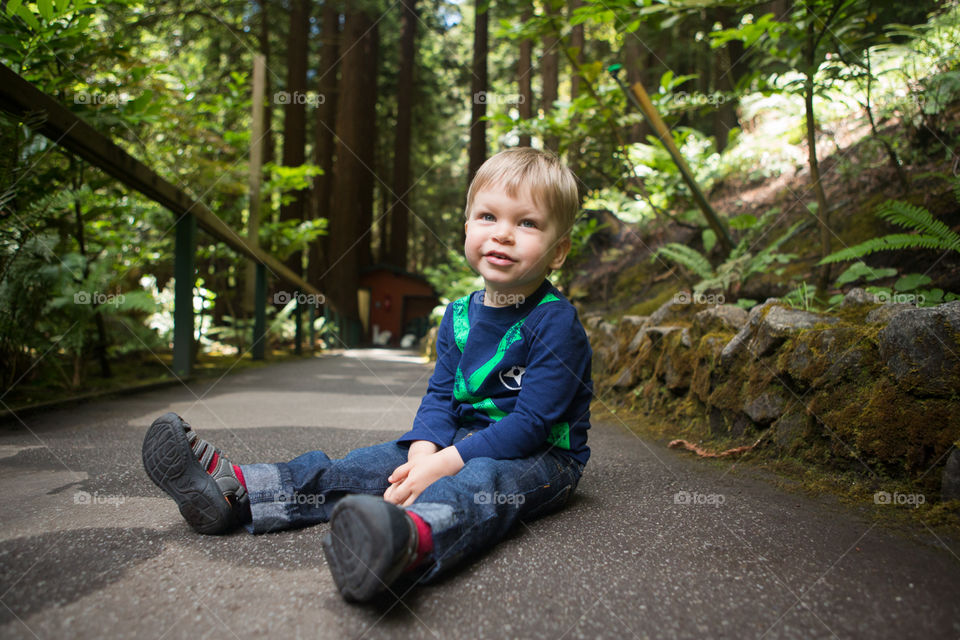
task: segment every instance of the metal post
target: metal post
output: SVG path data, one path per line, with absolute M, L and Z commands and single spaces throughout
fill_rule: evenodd
M 309 337 L 311 353 L 315 352 L 316 346 L 316 336 L 315 323 L 317 316 L 317 304 L 310 305 L 309 318 Z
M 265 356 L 266 330 L 266 267 L 261 263 L 256 263 L 255 278 L 255 297 L 254 302 L 255 316 L 253 336 L 253 345 L 252 352 L 254 360 L 263 360 Z
M 197 221 L 193 215 L 185 214 L 176 221 L 175 260 L 174 270 L 175 280 L 173 371 L 178 376 L 185 377 L 190 375 L 192 369 L 194 330 L 194 316 L 193 305 L 195 278 L 195 244 Z
M 302 296 L 298 291 L 297 303 L 294 310 L 295 332 L 295 355 L 302 355 L 302 341 L 303 337 L 302 332 L 302 306 L 300 300 Z

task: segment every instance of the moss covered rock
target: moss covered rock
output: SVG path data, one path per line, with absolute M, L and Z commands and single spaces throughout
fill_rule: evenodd
M 880 355 L 891 374 L 898 384 L 921 395 L 949 396 L 958 394 L 960 390 L 960 300 L 935 307 L 905 309 L 891 318 L 888 325 L 877 334 Z

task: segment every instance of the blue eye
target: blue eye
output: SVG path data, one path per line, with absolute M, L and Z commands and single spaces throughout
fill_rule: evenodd
M 478 216 L 480 220 L 488 221 L 492 221 L 496 218 L 490 213 L 482 213 Z
M 525 219 L 526 220 L 522 220 L 520 224 L 525 227 L 530 228 L 537 228 L 537 224 L 533 220 Z

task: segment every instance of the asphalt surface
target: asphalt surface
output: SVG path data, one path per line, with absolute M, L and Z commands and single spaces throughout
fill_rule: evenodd
M 829 501 L 784 493 L 751 474 L 732 473 L 642 440 L 615 422 L 596 422 L 589 438 L 594 453 L 574 498 L 565 511 L 522 526 L 511 538 L 437 583 L 362 606 L 344 603 L 334 589 L 319 542 L 328 525 L 255 537 L 241 532 L 219 538 L 193 534 L 170 501 L 145 476 L 140 459 L 141 439 L 154 417 L 175 410 L 238 463 L 282 461 L 314 448 L 334 456 L 395 437 L 409 428 L 431 369 L 409 353 L 393 351 L 358 351 L 270 366 L 211 381 L 150 392 L 34 415 L 0 429 L 0 638 L 232 638 L 264 637 L 293 638 L 959 638 L 960 630 L 960 544 L 931 535 L 904 536 Z

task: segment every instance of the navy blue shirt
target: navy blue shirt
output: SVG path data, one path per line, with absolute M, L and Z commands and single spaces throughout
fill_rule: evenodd
M 450 446 L 458 427 L 474 429 L 475 433 L 455 444 L 464 462 L 476 457 L 503 459 L 527 457 L 552 445 L 584 464 L 590 456 L 587 441 L 592 393 L 591 364 L 592 350 L 574 307 L 547 280 L 521 304 L 504 307 L 483 306 L 483 290 L 448 305 L 437 333 L 437 361 L 411 430 L 397 441 L 402 444 L 424 439 L 442 447 Z

